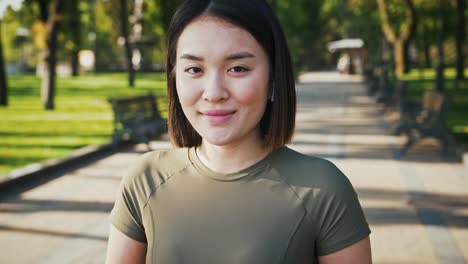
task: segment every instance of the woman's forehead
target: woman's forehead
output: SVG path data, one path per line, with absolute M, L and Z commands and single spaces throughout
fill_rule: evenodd
M 217 52 L 224 53 L 235 53 L 249 51 L 257 53 L 262 49 L 260 45 L 252 35 L 246 30 L 221 18 L 210 16 L 204 16 L 194 20 L 186 26 L 178 40 L 177 51 L 178 56 L 187 53 L 194 55 L 201 53 L 207 53 L 214 54 Z

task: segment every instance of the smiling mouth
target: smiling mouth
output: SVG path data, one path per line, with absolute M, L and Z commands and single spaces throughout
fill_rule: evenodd
M 237 111 L 229 110 L 207 110 L 209 111 L 204 111 L 200 112 L 210 123 L 215 124 L 221 124 L 226 122 L 229 121 L 236 112 Z

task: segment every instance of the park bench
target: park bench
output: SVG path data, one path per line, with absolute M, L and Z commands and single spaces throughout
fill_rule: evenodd
M 150 139 L 157 137 L 166 130 L 167 124 L 166 120 L 162 118 L 158 110 L 156 98 L 152 93 L 146 95 L 119 99 L 109 99 L 108 101 L 111 103 L 114 115 L 114 125 L 113 142 L 114 146 L 117 146 L 124 141 L 143 142 L 149 146 Z
M 404 155 L 408 150 L 412 146 L 418 141 L 429 137 L 437 139 L 441 144 L 443 154 L 448 154 L 448 146 L 449 132 L 447 128 L 447 121 L 448 97 L 433 90 L 425 90 L 422 101 L 418 111 L 416 107 L 412 106 L 411 110 L 403 109 L 401 113 L 400 122 L 395 130 L 395 134 L 403 134 L 407 136 L 407 141 L 403 148 L 400 151 L 399 156 Z

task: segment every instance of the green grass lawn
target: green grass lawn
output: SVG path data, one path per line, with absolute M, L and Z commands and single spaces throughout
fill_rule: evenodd
M 457 88 L 455 85 L 455 71 L 452 67 L 445 71 L 445 76 L 446 80 L 445 85 L 445 92 L 450 95 L 451 99 L 449 104 L 448 125 L 456 139 L 461 143 L 468 146 L 468 80 L 459 83 Z M 407 81 L 408 85 L 408 95 L 411 100 L 420 101 L 423 93 L 426 90 L 435 88 L 435 73 L 434 69 L 425 69 L 422 71 L 418 70 L 414 70 L 403 76 L 403 79 Z M 468 68 L 465 71 L 465 76 L 468 76 Z
M 123 97 L 144 94 L 152 92 L 158 96 L 158 104 L 163 116 L 167 116 L 167 103 L 165 77 L 164 73 L 150 74 L 138 74 L 135 88 L 127 88 L 127 75 L 120 74 L 109 74 L 87 75 L 76 77 L 58 77 L 57 82 L 55 105 L 55 111 L 45 111 L 40 100 L 40 79 L 34 76 L 10 76 L 8 80 L 9 88 L 9 107 L 0 107 L 0 175 L 28 164 L 42 161 L 47 159 L 61 157 L 78 148 L 88 145 L 106 143 L 110 141 L 113 127 L 113 116 L 110 104 L 106 100 L 110 97 Z

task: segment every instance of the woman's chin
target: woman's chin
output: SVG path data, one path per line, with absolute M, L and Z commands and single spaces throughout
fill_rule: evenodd
M 223 146 L 228 145 L 234 142 L 236 140 L 231 136 L 233 135 L 228 135 L 225 133 L 206 133 L 201 135 L 203 139 L 203 142 L 207 143 L 211 145 L 219 146 Z
M 203 142 L 210 144 L 210 145 L 221 146 L 229 145 L 229 144 L 233 142 L 227 138 L 209 137 L 205 137 L 204 139 L 203 137 Z

